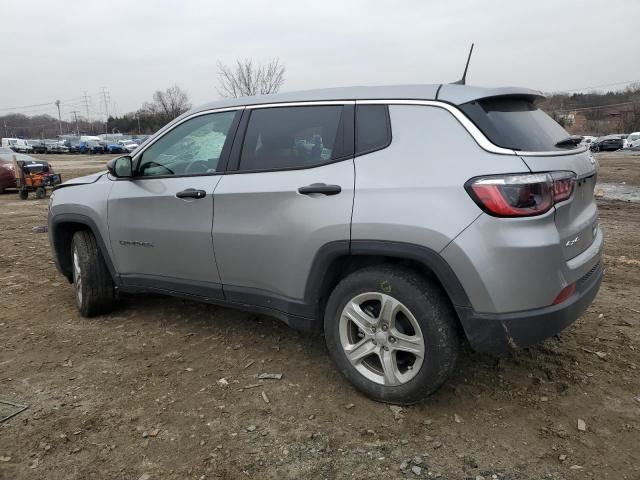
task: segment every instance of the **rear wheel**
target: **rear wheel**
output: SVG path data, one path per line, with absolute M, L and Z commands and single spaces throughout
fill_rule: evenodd
M 46 194 L 46 192 L 45 188 L 41 187 L 38 187 L 36 190 L 35 194 L 37 199 L 41 199 L 45 198 Z
M 73 279 L 76 305 L 81 314 L 86 317 L 91 317 L 110 312 L 113 308 L 114 298 L 114 287 L 113 282 L 103 257 L 98 247 L 94 235 L 88 231 L 79 231 L 74 234 L 72 241 L 71 251 Z
M 21 200 L 25 200 L 28 199 L 28 192 L 26 189 L 23 189 L 19 190 L 19 197 Z
M 356 388 L 375 400 L 400 404 L 413 404 L 425 398 L 441 386 L 454 368 L 457 359 L 459 344 L 454 311 L 441 289 L 410 269 L 390 265 L 366 268 L 355 272 L 342 280 L 331 294 L 326 308 L 324 323 L 326 343 L 330 354 L 339 369 Z

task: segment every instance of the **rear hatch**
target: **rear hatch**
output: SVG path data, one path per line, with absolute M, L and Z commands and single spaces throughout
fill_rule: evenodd
M 592 244 L 596 237 L 598 220 L 594 191 L 597 178 L 596 163 L 589 151 L 571 155 L 537 157 L 533 156 L 523 156 L 522 159 L 533 172 L 560 170 L 573 171 L 577 176 L 573 194 L 570 199 L 555 206 L 556 211 L 555 220 L 559 232 L 565 260 L 573 258 L 583 252 Z
M 579 144 L 581 137 L 572 137 L 555 121 L 535 105 L 537 97 L 530 95 L 510 95 L 485 98 L 464 104 L 459 107 L 494 144 L 521 154 L 521 158 L 532 172 L 570 171 L 576 174 L 574 192 L 571 198 L 555 206 L 555 222 L 559 233 L 565 259 L 570 260 L 586 250 L 593 242 L 597 233 L 597 209 L 594 197 L 594 190 L 597 178 L 597 163 L 589 151 Z

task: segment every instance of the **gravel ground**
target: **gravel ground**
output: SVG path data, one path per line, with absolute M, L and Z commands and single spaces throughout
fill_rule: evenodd
M 640 204 L 599 200 L 601 222 L 606 235 L 604 283 L 594 305 L 567 331 L 541 345 L 501 356 L 481 355 L 465 350 L 452 379 L 427 402 L 401 409 L 373 402 L 359 394 L 333 369 L 321 338 L 301 334 L 268 317 L 161 296 L 124 297 L 113 315 L 89 320 L 80 317 L 73 304 L 72 288 L 53 266 L 46 234 L 33 233 L 32 228 L 46 224 L 46 200 L 19 201 L 15 193 L 0 194 L 0 399 L 28 405 L 28 409 L 0 425 L 0 479 L 188 479 L 305 478 L 580 479 L 639 479 L 640 467 Z M 604 181 L 640 185 L 640 158 L 599 155 Z M 49 156 L 65 179 L 102 169 L 107 157 Z M 282 373 L 282 379 L 258 380 L 259 373 Z

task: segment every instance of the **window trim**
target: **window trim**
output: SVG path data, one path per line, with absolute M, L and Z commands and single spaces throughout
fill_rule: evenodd
M 380 147 L 375 148 L 358 152 L 357 147 L 357 107 L 360 105 L 367 105 L 367 103 L 361 102 L 356 102 L 354 113 L 354 157 L 365 155 L 388 148 L 391 144 L 393 140 L 393 130 L 390 117 L 389 108 L 389 104 L 382 104 L 385 108 L 386 121 L 387 137 L 388 140 L 386 144 Z
M 540 152 L 518 151 L 507 149 L 494 145 L 456 105 L 442 100 L 430 100 L 386 98 L 388 99 L 372 99 L 346 100 L 281 102 L 217 108 L 196 112 L 176 123 L 166 125 L 156 133 L 157 137 L 152 137 L 145 146 L 131 158 L 136 165 L 138 156 L 168 132 L 181 123 L 197 116 L 227 111 L 240 111 L 241 115 L 234 137 L 230 155 L 224 168 L 217 172 L 206 174 L 211 176 L 228 174 L 251 173 L 247 171 L 240 171 L 233 169 L 235 150 L 243 144 L 239 139 L 239 133 L 244 137 L 245 124 L 247 116 L 245 112 L 252 109 L 285 106 L 338 105 L 350 105 L 365 104 L 386 104 L 388 110 L 390 105 L 404 105 L 427 106 L 438 108 L 448 111 L 465 129 L 481 149 L 491 153 L 510 156 L 533 157 L 576 155 L 588 151 L 588 147 L 573 150 L 561 151 Z M 133 177 L 134 179 L 173 178 L 180 177 L 175 175 L 167 176 L 145 177 Z M 264 169 L 255 172 L 266 172 Z
M 308 102 L 287 102 L 272 104 L 266 104 L 246 106 L 246 110 L 250 110 L 268 108 L 282 108 L 316 106 L 343 106 L 339 123 L 339 127 L 342 126 L 344 136 L 343 141 L 351 147 L 342 156 L 319 163 L 295 167 L 271 168 L 263 169 L 241 170 L 240 167 L 241 155 L 251 115 L 249 111 L 245 111 L 240 127 L 238 130 L 227 167 L 226 174 L 264 173 L 273 172 L 304 170 L 315 168 L 355 158 L 354 157 L 355 139 L 355 101 L 312 101 Z
M 163 129 L 160 130 L 158 136 L 154 138 L 138 152 L 132 156 L 132 161 L 134 176 L 125 178 L 117 178 L 114 180 L 140 180 L 163 179 L 194 177 L 215 176 L 224 174 L 228 166 L 230 156 L 236 137 L 241 120 L 244 115 L 244 107 L 225 108 L 215 109 L 198 112 L 183 119 L 175 123 L 166 125 Z M 201 116 L 227 112 L 235 110 L 236 114 L 231 123 L 228 135 L 220 155 L 219 162 L 220 169 L 215 172 L 190 174 L 176 174 L 145 176 L 137 175 L 139 164 L 145 151 L 176 128 L 188 121 Z

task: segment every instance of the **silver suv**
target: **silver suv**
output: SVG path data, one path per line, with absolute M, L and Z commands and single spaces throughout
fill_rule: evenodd
M 360 390 L 376 400 L 404 404 L 417 402 L 436 390 L 454 369 L 462 337 L 477 351 L 499 352 L 536 343 L 565 329 L 591 304 L 600 286 L 603 239 L 593 195 L 598 166 L 591 154 L 534 104 L 541 93 L 521 88 L 481 88 L 450 84 L 343 88 L 220 101 L 194 109 L 168 124 L 133 153 L 110 161 L 106 172 L 75 179 L 60 186 L 51 198 L 49 216 L 50 241 L 57 267 L 75 286 L 75 299 L 82 316 L 95 316 L 111 311 L 116 292 L 150 291 L 251 310 L 278 317 L 294 328 L 324 332 L 328 351 L 341 372 Z

